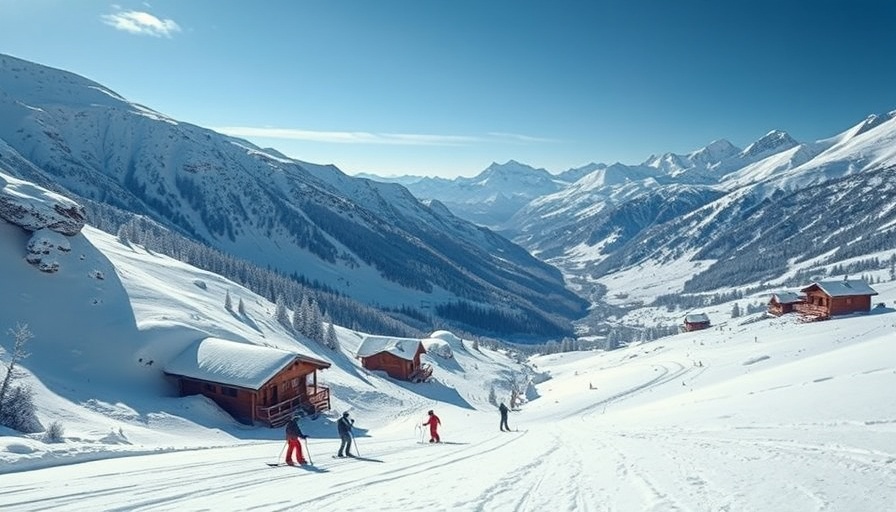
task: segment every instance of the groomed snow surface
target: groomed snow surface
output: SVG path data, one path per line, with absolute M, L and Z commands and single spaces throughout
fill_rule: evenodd
M 88 297 L 99 297 L 113 313 L 114 290 L 126 290 L 132 316 L 91 341 L 120 347 L 135 338 L 134 359 L 173 357 L 194 338 L 211 335 L 293 349 L 334 363 L 319 376 L 334 394 L 333 412 L 302 423 L 313 464 L 303 467 L 267 467 L 282 459 L 282 430 L 239 425 L 202 397 L 176 397 L 148 373 L 111 389 L 91 381 L 75 367 L 68 367 L 69 353 L 43 354 L 49 337 L 60 335 L 23 309 L 3 316 L 3 322 L 24 317 L 35 334 L 22 378 L 33 387 L 42 423 L 60 421 L 66 429 L 63 443 L 44 443 L 39 436 L 0 430 L 0 507 L 4 512 L 45 510 L 60 511 L 296 511 L 884 511 L 893 509 L 896 481 L 896 314 L 892 307 L 823 322 L 799 323 L 792 317 L 761 319 L 754 316 L 730 320 L 708 330 L 685 333 L 608 352 L 583 352 L 534 357 L 529 362 L 539 382 L 508 420 L 513 433 L 499 432 L 499 413 L 488 401 L 488 390 L 497 385 L 500 400 L 510 398 L 502 383 L 522 368 L 506 355 L 446 336 L 439 339 L 451 349 L 424 356 L 435 369 L 433 383 L 403 384 L 362 369 L 353 355 L 363 336 L 339 328 L 340 353 L 292 339 L 271 320 L 274 306 L 228 282 L 88 229 L 73 239 L 73 257 L 52 277 L 26 266 L 10 274 L 31 300 L 50 281 L 62 278 L 61 301 L 90 302 L 73 296 L 89 266 L 106 272 L 101 284 L 91 279 Z M 339 444 L 333 420 L 345 409 L 356 419 L 358 459 L 333 459 Z M 422 423 L 429 408 L 441 416 L 443 444 L 430 444 Z M 223 311 L 224 290 L 246 301 L 248 319 Z M 896 282 L 877 283 L 874 301 L 894 305 Z M 109 259 L 94 260 L 93 244 Z M 16 245 L 0 246 L 0 253 L 14 253 Z M 0 263 L 18 265 L 18 255 Z M 23 241 L 4 232 L 5 240 Z M 79 327 L 66 329 L 78 338 Z

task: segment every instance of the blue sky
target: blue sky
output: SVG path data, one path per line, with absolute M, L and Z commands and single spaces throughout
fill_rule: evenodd
M 539 1 L 535 0 L 340 0 L 243 2 L 210 0 L 166 0 L 110 3 L 91 0 L 0 0 L 0 52 L 70 71 L 99 82 L 122 95 L 175 118 L 240 136 L 306 161 L 335 164 L 349 173 L 473 176 L 493 162 L 514 159 L 555 173 L 592 162 L 637 164 L 654 153 L 692 151 L 723 137 L 742 147 L 775 128 L 787 131 L 799 141 L 817 140 L 843 131 L 868 115 L 896 109 L 896 2 L 889 0 L 678 0 Z

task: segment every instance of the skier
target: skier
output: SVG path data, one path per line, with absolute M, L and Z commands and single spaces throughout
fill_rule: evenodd
M 298 439 L 307 439 L 307 436 L 303 434 L 299 425 L 298 416 L 294 416 L 287 422 L 285 430 L 288 447 L 286 454 L 286 464 L 291 465 L 296 465 L 293 461 L 293 454 L 295 453 L 298 464 L 307 464 L 303 455 L 301 442 Z
M 500 427 L 501 431 L 511 431 L 507 423 L 508 419 L 508 409 L 502 401 L 499 406 L 499 409 L 501 417 Z
M 429 419 L 422 425 L 424 426 L 429 425 L 430 429 L 430 443 L 440 443 L 440 438 L 437 430 L 439 425 L 441 424 L 440 419 L 435 415 L 433 410 L 428 410 Z
M 338 433 L 339 433 L 341 440 L 341 444 L 337 456 L 341 458 L 346 456 L 351 457 L 355 456 L 351 452 L 352 433 L 354 420 L 349 418 L 349 414 L 347 411 L 342 414 L 342 416 L 337 422 Z

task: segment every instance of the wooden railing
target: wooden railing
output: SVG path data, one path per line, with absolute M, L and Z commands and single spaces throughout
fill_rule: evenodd
M 283 425 L 297 412 L 304 415 L 311 415 L 330 409 L 330 397 L 329 388 L 321 386 L 317 386 L 317 388 L 309 388 L 309 394 L 305 396 L 298 396 L 291 398 L 270 406 L 256 406 L 256 421 L 264 422 L 273 427 L 279 427 Z
M 829 312 L 826 307 L 818 305 L 806 303 L 794 304 L 794 311 L 807 316 L 818 318 L 826 318 L 829 316 Z

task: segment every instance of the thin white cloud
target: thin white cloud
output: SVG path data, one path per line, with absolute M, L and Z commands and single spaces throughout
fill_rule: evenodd
M 403 145 L 438 146 L 461 146 L 484 142 L 540 143 L 555 142 L 555 140 L 510 133 L 489 133 L 486 137 L 476 136 L 384 133 L 332 131 L 320 131 L 280 128 L 228 126 L 213 128 L 217 131 L 232 136 L 250 138 L 255 137 L 335 143 L 354 144 Z
M 258 137 L 335 143 L 358 144 L 403 145 L 420 145 L 453 146 L 465 145 L 482 140 L 476 137 L 444 135 L 355 132 L 325 131 L 256 127 L 216 127 L 215 130 L 228 135 L 240 137 Z
M 525 143 L 549 143 L 560 142 L 559 140 L 547 138 L 531 136 L 522 134 L 509 133 L 503 132 L 492 132 L 487 135 L 494 138 L 502 139 L 507 141 Z
M 130 10 L 128 11 L 122 11 L 101 16 L 102 22 L 115 28 L 115 29 L 139 35 L 148 35 L 156 37 L 165 37 L 170 38 L 173 34 L 181 31 L 180 27 L 173 19 L 161 19 L 147 12 Z

